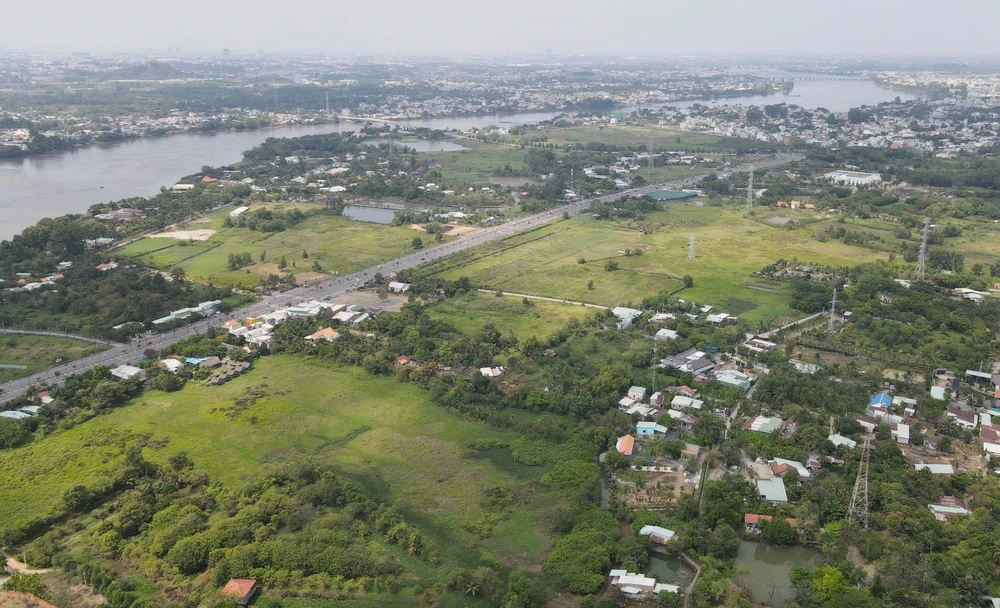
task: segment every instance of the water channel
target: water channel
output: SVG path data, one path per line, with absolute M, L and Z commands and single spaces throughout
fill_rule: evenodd
M 823 565 L 819 549 L 808 547 L 778 547 L 750 541 L 741 541 L 735 564 L 747 567 L 750 573 L 747 579 L 752 601 L 757 604 L 764 603 L 773 606 L 781 606 L 795 597 L 789 576 L 793 569 L 798 567 L 812 569 Z
M 243 152 L 271 137 L 294 137 L 313 134 L 359 130 L 359 122 L 344 122 L 339 124 L 284 127 L 208 134 L 194 133 L 136 140 L 115 144 L 91 146 L 61 153 L 0 162 L 0 239 L 7 239 L 43 218 L 83 212 L 94 204 L 136 196 L 156 195 L 160 187 L 173 185 L 179 177 L 197 172 L 204 165 L 217 166 L 239 162 Z M 905 95 L 877 87 L 869 81 L 811 82 L 797 82 L 791 96 L 775 95 L 724 99 L 718 103 L 775 103 L 783 101 L 809 107 L 822 106 L 832 110 L 844 110 L 857 105 L 891 100 L 898 95 L 905 99 Z M 504 125 L 532 124 L 555 117 L 555 112 L 534 112 L 502 116 L 495 115 L 411 120 L 408 125 L 433 129 L 467 129 L 491 124 Z M 444 141 L 412 141 L 404 145 L 429 149 L 448 149 L 456 143 Z M 670 105 L 689 106 L 697 102 L 678 102 Z
M 343 211 L 343 215 L 357 221 L 384 224 L 392 224 L 394 220 L 395 210 L 385 208 L 350 205 L 346 205 Z

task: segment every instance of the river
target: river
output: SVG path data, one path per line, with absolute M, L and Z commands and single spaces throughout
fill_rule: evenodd
M 345 122 L 339 124 L 283 127 L 209 134 L 194 133 L 134 140 L 115 144 L 90 146 L 56 154 L 30 157 L 26 159 L 0 161 L 0 239 L 7 239 L 43 218 L 85 212 L 91 205 L 136 196 L 153 196 L 163 186 L 169 187 L 180 177 L 198 172 L 203 165 L 219 166 L 238 162 L 242 153 L 270 137 L 292 137 L 322 133 L 358 130 L 359 122 Z M 784 101 L 805 106 L 819 106 L 842 111 L 854 106 L 891 100 L 897 95 L 905 99 L 909 96 L 879 88 L 870 82 L 797 82 L 792 96 L 776 95 L 724 99 L 719 103 L 773 103 Z M 556 112 L 534 112 L 517 114 L 423 119 L 408 121 L 411 126 L 435 129 L 465 129 L 493 124 L 504 125 L 529 124 L 552 118 Z M 451 142 L 423 142 L 419 147 L 439 150 L 455 144 Z M 670 105 L 689 106 L 697 102 L 679 102 Z
M 753 603 L 765 603 L 772 606 L 780 606 L 794 598 L 795 594 L 788 576 L 795 567 L 810 569 L 822 566 L 822 558 L 818 549 L 800 546 L 790 547 L 778 547 L 750 541 L 741 541 L 736 560 L 737 565 L 747 566 L 749 573 L 747 581 Z

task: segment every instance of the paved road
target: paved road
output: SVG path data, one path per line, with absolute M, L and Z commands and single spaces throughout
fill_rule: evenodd
M 621 191 L 592 199 L 586 199 L 534 215 L 484 229 L 447 243 L 429 247 L 382 264 L 341 276 L 320 284 L 299 287 L 280 294 L 270 295 L 256 303 L 230 313 L 231 317 L 254 317 L 308 299 L 339 298 L 373 280 L 375 273 L 386 274 L 412 268 L 491 241 L 502 239 L 522 231 L 550 223 L 561 218 L 564 212 L 574 216 L 586 212 L 594 201 L 610 202 L 628 195 L 643 195 L 659 190 L 692 187 L 705 176 L 701 175 L 680 180 Z M 142 338 L 131 343 L 118 346 L 32 376 L 0 384 L 0 404 L 11 400 L 27 391 L 31 385 L 44 381 L 50 384 L 61 383 L 64 376 L 81 372 L 99 365 L 112 367 L 140 359 L 145 348 L 161 349 L 184 338 L 206 331 L 209 326 L 219 325 L 219 319 L 210 317 L 179 329 Z M 732 168 L 729 173 L 772 167 L 803 159 L 803 155 L 783 154 L 766 161 Z

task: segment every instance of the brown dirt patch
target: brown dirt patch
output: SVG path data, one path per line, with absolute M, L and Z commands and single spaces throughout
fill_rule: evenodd
M 171 238 L 179 240 L 184 240 L 205 241 L 215 234 L 216 230 L 206 229 L 198 229 L 196 230 L 172 230 L 150 235 L 150 238 Z
M 323 273 L 310 271 L 310 272 L 299 273 L 295 276 L 297 285 L 308 285 L 322 282 L 330 279 L 330 275 Z

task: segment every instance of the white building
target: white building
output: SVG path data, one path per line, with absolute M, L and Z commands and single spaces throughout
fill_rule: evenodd
M 882 178 L 880 174 L 876 173 L 866 173 L 850 171 L 838 171 L 830 172 L 824 175 L 824 178 L 832 182 L 844 185 L 857 187 L 858 186 L 874 186 L 882 183 Z

